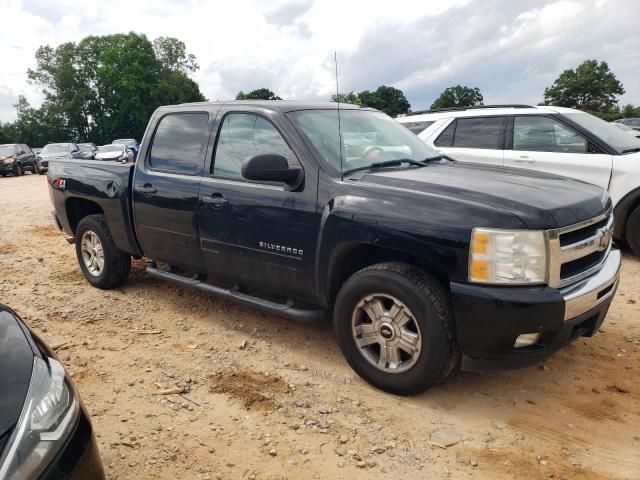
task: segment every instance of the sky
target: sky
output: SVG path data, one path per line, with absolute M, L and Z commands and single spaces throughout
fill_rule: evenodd
M 183 40 L 202 68 L 192 76 L 209 100 L 232 100 L 238 92 L 268 87 L 284 99 L 329 100 L 336 89 L 334 55 L 337 51 L 340 91 L 359 91 L 389 84 L 404 91 L 414 111 L 428 107 L 446 87 L 460 84 L 480 88 L 486 103 L 539 103 L 545 90 L 565 68 L 574 68 L 586 59 L 605 60 L 626 90 L 619 103 L 640 104 L 640 0 L 274 0 L 270 1 L 248 0 L 0 0 L 0 65 L 0 121 L 13 121 L 18 95 L 25 95 L 33 106 L 43 101 L 38 86 L 28 84 L 26 70 L 35 66 L 35 50 L 42 45 L 56 46 L 66 41 L 76 42 L 89 35 L 134 32 L 146 34 L 151 40 L 159 36 L 172 36 Z

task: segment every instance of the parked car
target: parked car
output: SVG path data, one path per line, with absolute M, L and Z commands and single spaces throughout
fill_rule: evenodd
M 117 139 L 112 141 L 112 144 L 121 144 L 126 146 L 133 152 L 134 156 L 134 158 L 137 157 L 140 145 L 138 141 L 135 139 Z
M 151 117 L 135 167 L 101 162 L 54 162 L 48 177 L 55 224 L 74 240 L 79 266 L 90 285 L 105 289 L 115 288 L 127 279 L 132 256 L 152 259 L 147 274 L 273 313 L 301 320 L 314 320 L 332 313 L 338 341 L 347 361 L 360 376 L 383 390 L 400 394 L 417 394 L 444 379 L 457 365 L 461 353 L 463 368 L 516 367 L 539 362 L 575 338 L 594 335 L 602 324 L 617 287 L 621 257 L 611 240 L 612 204 L 606 192 L 596 186 L 554 175 L 460 163 L 443 157 L 385 114 L 367 107 L 337 103 L 275 102 L 206 103 L 161 107 Z M 340 136 L 370 140 L 363 154 L 345 154 Z M 381 144 L 385 146 L 371 159 L 369 153 Z M 221 287 L 218 278 L 230 282 L 232 288 Z
M 119 161 L 124 163 L 128 163 L 133 162 L 134 158 L 133 152 L 123 144 L 112 144 L 108 145 L 105 145 L 98 147 L 98 151 L 95 157 L 96 160 L 102 160 Z
M 32 148 L 33 153 L 37 156 L 42 150 L 42 148 Z
M 104 472 L 89 416 L 79 397 L 73 382 L 51 349 L 9 308 L 0 304 L 0 478 L 13 480 L 42 479 L 98 480 L 104 478 Z
M 640 131 L 636 130 L 626 124 L 613 122 L 611 124 L 619 129 L 624 131 L 637 138 L 640 138 Z
M 25 144 L 5 144 L 0 146 L 0 176 L 4 176 L 8 174 L 12 174 L 20 177 L 26 171 L 30 171 L 37 174 L 39 169 L 36 161 L 36 157 L 32 150 Z
M 640 118 L 636 117 L 632 117 L 630 118 L 626 118 L 620 119 L 615 121 L 615 123 L 618 123 L 629 126 L 635 130 L 640 130 Z
M 48 170 L 50 160 L 69 159 L 83 159 L 83 155 L 76 143 L 52 143 L 46 145 L 39 154 L 37 159 L 40 170 L 43 173 Z
M 433 122 L 417 134 L 421 139 L 438 151 L 461 161 L 521 168 L 562 175 L 594 184 L 608 190 L 614 205 L 614 238 L 626 240 L 635 254 L 640 256 L 640 140 L 596 117 L 581 111 L 561 107 L 545 106 L 535 107 L 516 105 L 514 106 L 476 107 L 416 114 L 398 118 L 399 122 L 408 127 L 420 122 Z
M 98 149 L 97 150 L 97 146 L 93 143 L 81 143 L 77 145 L 81 152 L 84 159 L 95 159 L 96 154 Z

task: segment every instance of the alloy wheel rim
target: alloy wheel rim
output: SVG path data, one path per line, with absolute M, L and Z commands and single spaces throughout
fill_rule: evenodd
M 372 365 L 382 371 L 389 373 L 400 373 L 405 372 L 414 366 L 419 359 L 422 347 L 422 341 L 420 328 L 411 310 L 397 298 L 389 294 L 378 293 L 365 296 L 359 301 L 352 314 L 352 336 L 360 354 Z
M 104 252 L 102 244 L 99 238 L 95 232 L 89 230 L 82 235 L 81 242 L 81 251 L 84 264 L 90 274 L 97 277 L 101 274 L 104 268 Z

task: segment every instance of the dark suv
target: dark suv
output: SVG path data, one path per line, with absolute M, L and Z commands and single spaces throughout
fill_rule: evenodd
M 35 155 L 31 149 L 25 144 L 5 144 L 0 146 L 0 175 L 4 176 L 8 174 L 12 174 L 18 176 L 23 175 L 24 171 L 30 171 L 37 174 L 39 171 Z

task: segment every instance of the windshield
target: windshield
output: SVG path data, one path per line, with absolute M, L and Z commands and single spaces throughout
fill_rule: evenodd
M 377 163 L 403 159 L 422 161 L 427 158 L 440 156 L 437 152 L 425 144 L 415 135 L 384 113 L 367 110 L 340 110 L 340 119 L 338 119 L 338 110 L 308 110 L 289 113 L 293 122 L 303 133 L 316 150 L 330 166 L 338 172 L 345 172 Z M 338 123 L 342 136 L 342 147 L 340 149 Z
M 0 157 L 2 157 L 13 156 L 17 154 L 17 150 L 15 146 L 11 145 L 0 145 Z
M 594 116 L 583 112 L 572 113 L 564 114 L 567 118 L 573 121 L 589 131 L 612 147 L 619 153 L 625 150 L 640 148 L 640 141 L 627 133 L 613 126 L 609 123 Z
M 58 153 L 66 153 L 70 151 L 70 147 L 69 144 L 49 144 L 44 147 L 41 153 L 43 154 Z
M 98 151 L 101 152 L 122 152 L 124 147 L 123 148 L 123 145 L 114 144 L 110 145 L 106 145 L 98 147 Z

